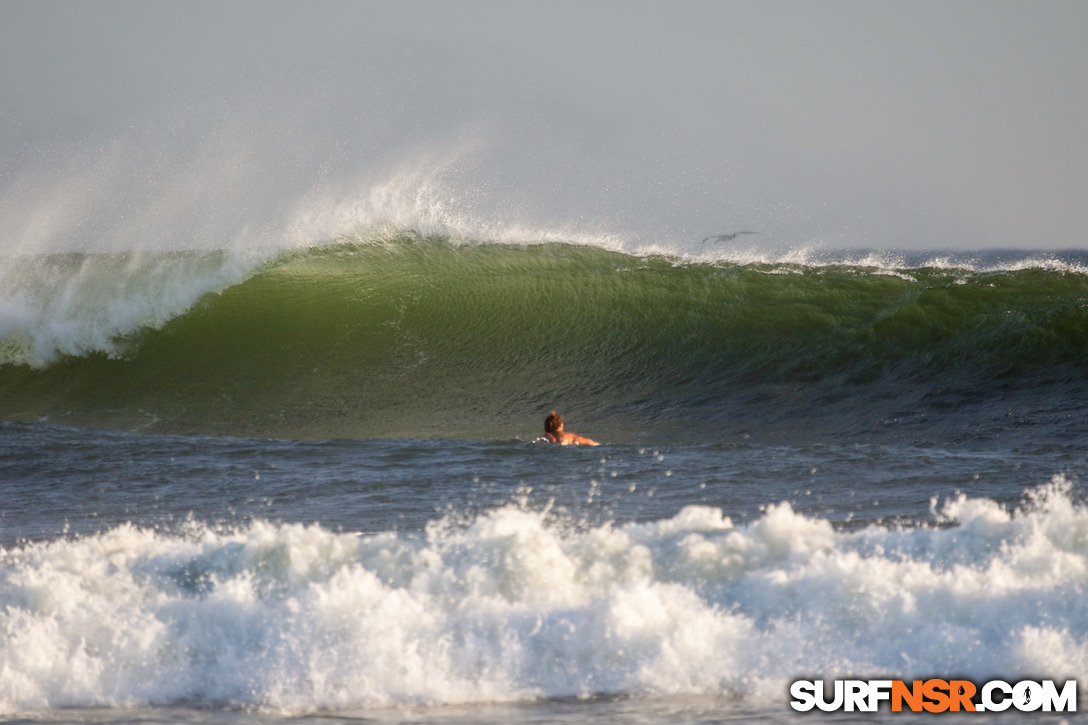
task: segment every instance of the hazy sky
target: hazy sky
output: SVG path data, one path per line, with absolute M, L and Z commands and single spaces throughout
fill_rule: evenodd
M 244 234 L 255 228 L 271 229 L 314 199 L 333 194 L 341 212 L 358 193 L 368 209 L 401 219 L 397 198 L 427 198 L 444 213 L 540 228 L 584 229 L 676 243 L 743 227 L 759 230 L 765 243 L 927 247 L 1087 247 L 1088 234 L 1088 3 L 971 1 L 532 2 L 65 2 L 0 0 L 0 247 L 41 246 L 72 238 Z

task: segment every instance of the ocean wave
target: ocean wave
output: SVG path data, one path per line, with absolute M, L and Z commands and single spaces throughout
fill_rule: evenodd
M 820 428 L 839 436 L 939 418 L 960 430 L 978 425 L 983 437 L 1045 409 L 1058 410 L 1085 378 L 1083 341 L 1088 337 L 1088 280 L 1073 259 L 1047 266 L 1020 257 L 976 259 L 979 266 L 875 266 L 871 257 L 836 264 L 699 262 L 558 243 L 500 244 L 393 232 L 286 252 L 81 256 L 28 260 L 18 289 L 7 289 L 0 331 L 0 416 L 125 427 L 154 418 L 158 430 L 320 438 L 362 436 L 508 438 L 528 411 L 574 406 L 615 441 L 641 441 L 649 429 L 698 441 Z M 1029 397 L 1000 409 L 977 406 L 1019 397 Z
M 778 503 L 750 523 L 738 527 L 716 509 L 692 505 L 667 520 L 580 528 L 549 511 L 514 502 L 463 519 L 450 515 L 420 533 L 336 534 L 320 527 L 259 522 L 225 531 L 194 522 L 174 533 L 124 525 L 92 536 L 31 544 L 0 551 L 0 711 L 204 703 L 286 712 L 308 712 L 396 704 L 474 703 L 607 694 L 637 695 L 712 694 L 759 703 L 781 703 L 792 678 L 820 676 L 924 677 L 945 672 L 973 678 L 1075 677 L 1088 667 L 1088 614 L 1083 597 L 1088 569 L 1088 512 L 1059 477 L 1012 510 L 985 499 L 961 497 L 934 504 L 934 525 L 904 529 L 875 526 L 847 533 Z

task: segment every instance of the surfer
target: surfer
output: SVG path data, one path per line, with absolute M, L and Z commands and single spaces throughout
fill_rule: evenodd
M 564 425 L 562 416 L 552 410 L 547 417 L 544 424 L 545 432 L 545 437 L 548 442 L 557 443 L 564 445 L 580 445 L 599 446 L 597 442 L 588 438 L 569 432 L 563 431 Z

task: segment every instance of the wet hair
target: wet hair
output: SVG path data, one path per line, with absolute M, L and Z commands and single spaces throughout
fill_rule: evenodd
M 544 429 L 546 433 L 551 433 L 553 434 L 559 431 L 563 424 L 562 416 L 554 411 L 551 411 L 544 422 Z

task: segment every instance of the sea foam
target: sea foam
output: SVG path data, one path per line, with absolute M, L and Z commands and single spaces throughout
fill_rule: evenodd
M 425 532 L 357 535 L 308 526 L 258 522 L 230 532 L 191 522 L 184 531 L 162 532 L 126 525 L 83 538 L 63 538 L 2 551 L 0 576 L 0 713 L 68 707 L 131 706 L 184 702 L 295 712 L 413 703 L 465 703 L 618 693 L 634 695 L 713 694 L 759 703 L 783 702 L 791 679 L 844 676 L 1077 677 L 1088 668 L 1088 606 L 1083 595 L 1088 575 L 1088 510 L 1071 500 L 1066 483 L 1058 478 L 1012 512 L 987 499 L 958 498 L 935 504 L 932 527 L 898 529 L 878 526 L 847 533 L 780 502 L 749 524 L 737 527 L 717 509 L 693 506 L 651 523 L 581 527 L 525 505 L 507 504 L 462 522 L 449 517 L 431 522 Z

